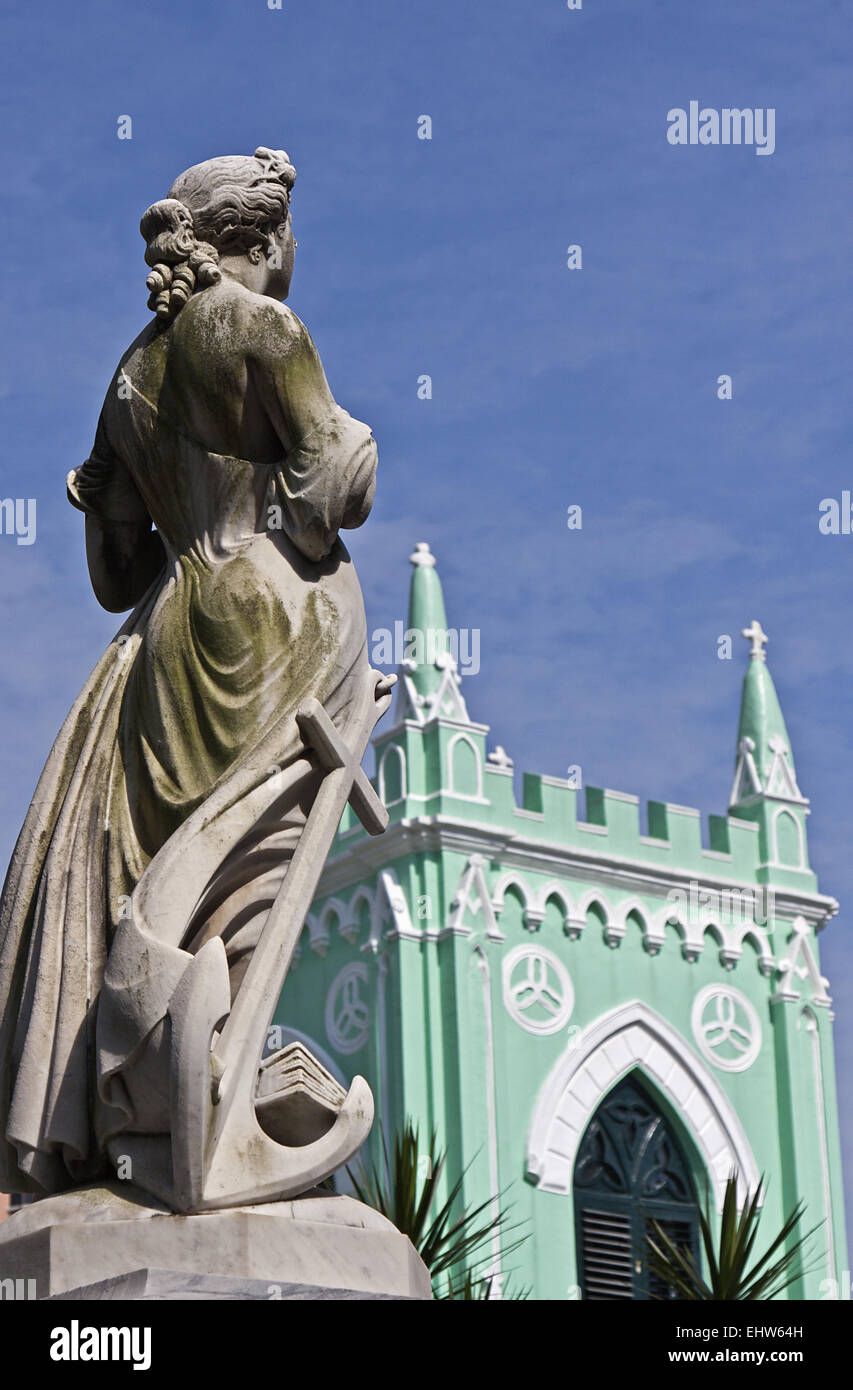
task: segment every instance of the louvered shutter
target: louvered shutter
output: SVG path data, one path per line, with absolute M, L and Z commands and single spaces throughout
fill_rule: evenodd
M 632 1274 L 633 1266 L 631 1220 L 629 1215 L 586 1207 L 581 1210 L 581 1284 L 586 1300 L 607 1301 L 633 1298 Z
M 696 1243 L 694 1229 L 689 1221 L 684 1221 L 656 1218 L 659 1225 L 675 1244 L 685 1250 L 694 1252 Z M 648 1273 L 648 1293 L 650 1298 L 656 1300 L 675 1298 L 674 1290 L 649 1268 Z M 645 1222 L 646 1235 L 654 1238 L 654 1232 L 651 1222 Z

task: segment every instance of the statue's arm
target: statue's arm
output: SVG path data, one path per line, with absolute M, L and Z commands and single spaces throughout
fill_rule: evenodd
M 255 375 L 259 396 L 284 449 L 284 460 L 276 476 L 285 511 L 284 527 L 298 548 L 311 559 L 321 560 L 333 547 L 339 530 L 359 527 L 368 516 L 374 498 L 377 449 L 370 428 L 352 417 L 334 400 L 313 341 L 303 323 L 285 306 L 273 303 L 261 309 L 255 335 L 256 351 L 249 363 Z
M 86 554 L 91 584 L 97 601 L 109 613 L 122 613 L 136 606 L 165 565 L 165 552 L 160 536 L 151 527 L 130 523 L 104 521 L 87 514 L 85 524 Z
M 287 306 L 264 298 L 254 308 L 249 356 L 250 370 L 254 370 L 260 395 L 271 420 L 285 448 L 294 450 L 321 425 L 332 412 L 339 410 L 328 384 L 321 360 L 307 328 Z
M 68 496 L 71 503 L 85 514 L 86 553 L 90 579 L 95 596 L 103 608 L 112 613 L 125 612 L 136 605 L 164 567 L 166 556 L 161 538 L 152 527 L 151 519 L 127 469 L 111 448 L 104 427 L 100 422 L 91 456 L 82 466 L 69 474 L 67 481 Z

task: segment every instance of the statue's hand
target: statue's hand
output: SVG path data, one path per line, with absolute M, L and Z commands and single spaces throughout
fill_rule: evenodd
M 391 703 L 392 696 L 391 691 L 397 680 L 397 676 L 393 674 L 384 674 L 374 670 L 373 674 L 376 679 L 374 690 L 374 697 L 379 707 L 379 717 L 386 712 Z
M 378 678 L 376 684 L 374 693 L 377 701 L 390 693 L 397 680 L 397 674 L 387 674 L 377 673 Z

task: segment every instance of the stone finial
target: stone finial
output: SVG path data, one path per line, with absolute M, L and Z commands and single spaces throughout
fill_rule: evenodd
M 766 661 L 766 654 L 763 648 L 769 639 L 762 629 L 758 620 L 753 619 L 750 626 L 742 630 L 742 636 L 752 642 L 750 655 L 751 659 Z
M 409 558 L 409 562 L 416 567 L 434 567 L 436 563 L 435 557 L 430 550 L 429 544 L 425 542 L 420 542 L 415 545 L 415 550 Z

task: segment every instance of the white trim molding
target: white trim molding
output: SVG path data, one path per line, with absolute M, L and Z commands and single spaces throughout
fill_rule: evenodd
M 357 944 L 361 923 L 359 917 L 359 908 L 363 902 L 367 907 L 370 923 L 369 936 L 373 936 L 377 918 L 375 893 L 364 884 L 359 886 L 348 902 L 340 915 L 339 934 L 352 945 Z
M 794 871 L 808 870 L 806 858 L 805 838 L 802 824 L 787 806 L 783 806 L 776 809 L 773 815 L 771 826 L 772 859 L 771 863 L 775 866 Z M 797 862 L 793 864 L 781 857 L 779 842 L 779 825 L 784 818 L 793 822 L 797 838 Z
M 512 831 L 462 820 L 457 815 L 423 815 L 394 821 L 382 836 L 371 838 L 357 825 L 352 833 L 359 835 L 357 858 L 351 844 L 336 844 L 321 878 L 318 897 L 338 893 L 354 885 L 365 873 L 385 866 L 404 854 L 450 851 L 466 857 L 474 852 L 520 873 L 527 871 L 563 879 L 579 879 L 595 886 L 594 897 L 603 901 L 601 882 L 606 880 L 611 890 L 647 894 L 667 901 L 668 910 L 672 911 L 671 890 L 677 886 L 688 893 L 697 880 L 700 893 L 707 890 L 755 892 L 759 884 L 703 873 L 687 866 L 683 868 L 643 862 L 607 852 L 527 838 Z M 840 910 L 837 900 L 822 894 L 773 885 L 776 919 L 789 920 L 801 914 L 819 931 Z M 758 824 L 728 818 L 737 828 L 758 835 Z M 703 850 L 701 855 L 716 862 L 729 861 L 732 856 Z M 450 794 L 445 787 L 423 801 Z M 410 794 L 409 801 L 421 800 Z M 660 847 L 667 842 L 654 841 Z
M 447 794 L 463 800 L 483 801 L 483 768 L 479 750 L 473 739 L 466 732 L 461 732 L 454 735 L 448 742 L 446 753 L 446 772 Z M 459 744 L 467 744 L 474 756 L 476 771 L 476 791 L 472 793 L 460 791 L 456 786 L 455 763 L 455 751 Z
M 810 1040 L 812 1054 L 817 1128 L 821 1165 L 822 1191 L 825 1214 L 825 1229 L 827 1262 L 826 1273 L 828 1278 L 837 1279 L 840 1272 L 836 1270 L 832 1193 L 827 1138 L 825 1093 L 822 1067 L 820 1034 L 817 1016 L 810 1007 L 806 1006 L 801 1011 L 798 1028 L 804 1028 Z
M 377 778 L 380 799 L 387 805 L 393 805 L 406 799 L 408 791 L 407 770 L 405 750 L 398 743 L 390 743 L 383 751 L 378 765 Z M 399 795 L 389 800 L 386 794 L 386 786 L 387 778 L 386 767 L 392 754 L 395 756 L 398 765 L 400 786 Z
M 682 1035 L 643 1002 L 636 1000 L 606 1012 L 580 1034 L 558 1060 L 541 1089 L 535 1104 L 527 1141 L 527 1175 L 544 1191 L 571 1194 L 576 1155 L 583 1135 L 600 1101 L 624 1075 L 637 1068 L 647 1076 L 679 1115 L 702 1157 L 715 1193 L 717 1208 L 721 1209 L 727 1178 L 736 1170 L 740 1203 L 758 1185 L 760 1174 L 746 1134 L 727 1096 Z
M 797 917 L 793 923 L 793 928 L 786 947 L 784 958 L 778 962 L 779 980 L 775 992 L 771 997 L 770 1003 L 780 1001 L 798 1001 L 800 997 L 800 982 L 809 981 L 812 990 L 811 1005 L 830 1008 L 832 1003 L 828 979 L 821 975 L 811 943 L 809 925 L 804 917 Z

